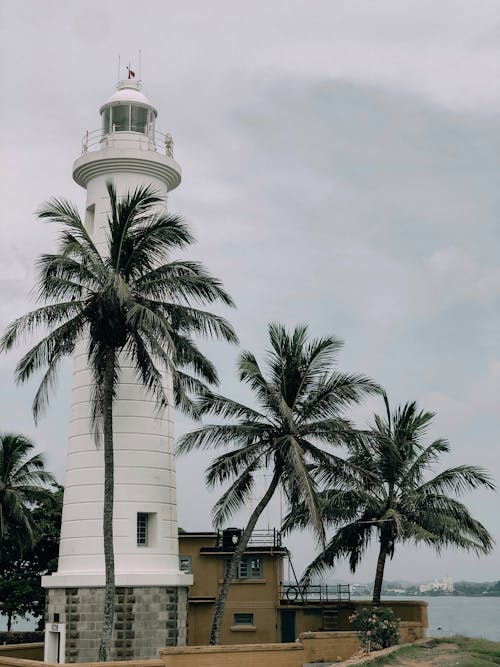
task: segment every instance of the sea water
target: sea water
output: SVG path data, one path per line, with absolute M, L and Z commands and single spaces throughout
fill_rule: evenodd
M 500 642 L 500 597 L 441 596 L 435 597 L 418 596 L 417 600 L 422 599 L 428 602 L 428 617 L 429 623 L 428 636 L 443 637 L 456 634 L 472 637 L 480 637 Z

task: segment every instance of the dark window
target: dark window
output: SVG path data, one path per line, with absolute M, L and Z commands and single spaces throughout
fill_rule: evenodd
M 235 613 L 233 616 L 234 621 L 234 625 L 254 625 L 254 613 Z
M 149 540 L 149 513 L 137 513 L 137 547 L 143 547 L 148 546 Z
M 262 560 L 260 557 L 244 556 L 240 562 L 234 578 L 240 579 L 253 578 L 262 578 Z M 230 558 L 226 558 L 224 564 L 226 574 L 228 570 L 230 562 Z
M 189 574 L 193 573 L 192 572 L 192 560 L 191 556 L 181 556 L 180 554 L 179 559 L 179 567 L 180 571 Z

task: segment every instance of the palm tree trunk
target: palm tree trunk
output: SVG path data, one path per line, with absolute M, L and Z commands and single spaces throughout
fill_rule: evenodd
M 13 612 L 8 612 L 7 617 L 7 631 L 10 632 L 11 632 L 12 626 L 12 622 Z
M 220 632 L 225 606 L 230 584 L 236 573 L 238 566 L 245 551 L 258 519 L 267 505 L 274 493 L 278 485 L 281 475 L 281 469 L 275 469 L 273 477 L 269 487 L 251 515 L 232 557 L 218 596 L 215 607 L 209 644 L 215 645 L 220 643 Z
M 103 429 L 104 451 L 104 491 L 103 514 L 103 534 L 105 569 L 104 617 L 102 635 L 98 653 L 98 661 L 105 662 L 109 659 L 113 626 L 115 585 L 113 530 L 114 477 L 113 426 L 113 390 L 115 367 L 115 350 L 110 350 L 107 354 L 103 386 Z
M 381 592 L 383 580 L 385 564 L 387 553 L 387 548 L 384 542 L 381 541 L 379 554 L 377 564 L 375 580 L 374 584 L 373 597 L 372 602 L 373 606 L 380 606 Z

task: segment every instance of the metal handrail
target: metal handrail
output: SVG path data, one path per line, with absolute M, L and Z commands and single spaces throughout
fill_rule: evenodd
M 290 603 L 306 603 L 350 601 L 350 584 L 328 585 L 314 585 L 286 584 L 282 584 L 281 589 L 281 599 Z
M 173 142 L 170 134 L 153 129 L 146 133 L 132 130 L 123 131 L 105 132 L 101 129 L 95 129 L 97 130 L 87 131 L 82 139 L 82 156 L 88 152 L 100 150 L 104 147 L 112 147 L 115 140 L 121 144 L 126 141 L 143 150 L 150 150 L 161 153 L 173 158 Z M 143 144 L 147 144 L 146 149 Z M 126 136 L 131 134 L 135 136 Z
M 282 546 L 281 534 L 279 530 L 275 529 L 255 529 L 252 533 L 247 546 L 262 546 L 274 548 L 278 548 Z M 222 546 L 223 542 L 223 536 L 225 531 L 218 531 L 218 537 L 217 542 L 218 546 Z M 240 536 L 243 532 L 243 530 L 238 530 Z M 236 546 L 235 542 L 234 546 Z
M 255 544 L 256 545 L 264 546 L 281 547 L 281 534 L 278 530 L 274 529 L 258 529 L 253 531 L 249 541 L 249 545 Z

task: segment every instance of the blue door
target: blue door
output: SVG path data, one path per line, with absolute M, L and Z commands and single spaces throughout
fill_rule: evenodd
M 295 642 L 296 637 L 295 622 L 295 610 L 281 610 L 281 642 L 286 643 L 290 643 Z

